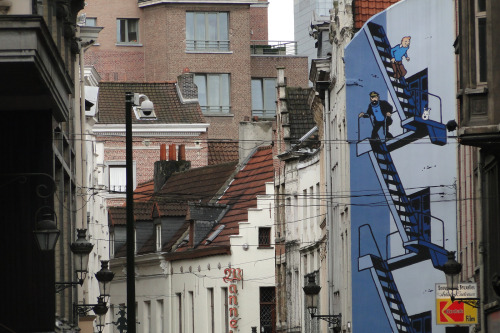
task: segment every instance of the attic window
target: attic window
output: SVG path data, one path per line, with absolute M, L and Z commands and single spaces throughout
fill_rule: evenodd
M 225 225 L 220 225 L 212 234 L 207 240 L 206 239 L 205 245 L 207 245 L 213 242 L 213 241 L 221 232 L 224 229 Z

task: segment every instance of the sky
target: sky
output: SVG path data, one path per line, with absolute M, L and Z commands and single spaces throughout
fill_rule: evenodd
M 293 0 L 269 0 L 268 18 L 269 22 L 268 26 L 269 40 L 276 41 L 294 41 L 293 15 L 294 17 L 293 8 Z

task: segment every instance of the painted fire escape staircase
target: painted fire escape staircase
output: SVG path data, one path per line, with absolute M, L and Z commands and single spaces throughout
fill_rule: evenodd
M 391 271 L 430 259 L 435 268 L 440 269 L 447 260 L 447 251 L 442 244 L 434 244 L 431 240 L 431 218 L 422 218 L 422 213 L 415 211 L 403 185 L 391 156 L 390 152 L 407 145 L 428 135 L 431 143 L 438 145 L 446 144 L 446 128 L 441 119 L 438 121 L 422 118 L 423 106 L 418 93 L 410 89 L 404 78 L 394 79 L 390 57 L 390 44 L 382 26 L 372 23 L 368 23 L 364 30 L 387 87 L 388 92 L 394 103 L 401 120 L 403 133 L 393 138 L 375 140 L 358 138 L 357 149 L 357 156 L 368 154 L 386 199 L 387 203 L 401 239 L 405 254 L 392 258 L 383 259 L 380 253 L 361 256 L 361 251 L 358 261 L 360 271 L 369 269 L 377 289 L 393 332 L 401 333 L 414 331 L 393 277 Z M 360 238 L 360 244 L 365 240 Z M 436 96 L 429 93 L 423 92 L 429 95 Z

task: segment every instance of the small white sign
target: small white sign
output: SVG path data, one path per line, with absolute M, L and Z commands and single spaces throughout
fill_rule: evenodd
M 459 283 L 456 293 L 455 298 L 477 298 L 477 283 Z M 449 299 L 450 297 L 446 284 L 436 284 L 436 299 Z

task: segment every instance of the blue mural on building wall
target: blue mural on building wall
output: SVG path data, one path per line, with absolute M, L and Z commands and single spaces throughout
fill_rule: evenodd
M 395 5 L 371 19 L 356 35 L 345 51 L 348 139 L 351 144 L 350 162 L 351 168 L 351 198 L 352 290 L 353 332 L 412 332 L 417 333 L 444 332 L 445 328 L 436 324 L 435 284 L 445 282 L 442 267 L 447 259 L 447 252 L 456 250 L 456 212 L 455 207 L 456 141 L 448 136 L 445 123 L 455 117 L 456 104 L 454 94 L 455 85 L 453 44 L 454 36 L 453 1 L 407 0 Z

